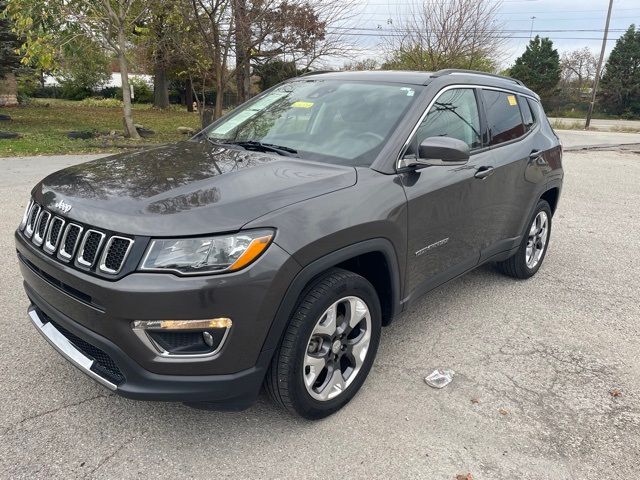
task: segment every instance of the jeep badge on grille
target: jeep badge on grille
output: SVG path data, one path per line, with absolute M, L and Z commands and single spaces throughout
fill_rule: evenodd
M 67 203 L 63 200 L 59 200 L 54 206 L 54 208 L 61 212 L 62 214 L 66 214 L 71 210 L 72 206 L 71 204 Z

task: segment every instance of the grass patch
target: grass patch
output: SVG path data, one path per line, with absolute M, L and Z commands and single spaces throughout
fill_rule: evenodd
M 623 126 L 619 125 L 616 125 L 611 127 L 610 131 L 612 132 L 621 133 L 640 133 L 640 128 L 636 127 Z
M 121 108 L 98 105 L 87 105 L 82 102 L 53 99 L 36 99 L 26 106 L 12 108 L 0 108 L 0 113 L 12 116 L 11 122 L 0 122 L 0 130 L 20 133 L 24 137 L 17 139 L 0 139 L 0 157 L 27 155 L 102 152 L 116 151 L 114 142 L 101 139 L 74 140 L 67 138 L 66 134 L 70 131 L 84 131 L 89 130 L 104 133 L 114 130 L 121 133 L 123 131 L 122 112 Z M 184 108 L 171 108 L 166 111 L 156 110 L 147 105 L 134 105 L 134 122 L 156 132 L 149 138 L 136 141 L 125 139 L 117 139 L 116 144 L 141 145 L 174 142 L 187 137 L 177 132 L 179 126 L 189 127 L 198 130 L 199 124 L 199 114 L 187 112 Z
M 573 121 L 562 120 L 557 118 L 550 122 L 554 130 L 584 130 L 585 120 Z M 598 128 L 591 125 L 588 129 L 590 131 L 613 132 L 618 133 L 640 133 L 640 127 L 612 125 L 611 126 Z
M 558 130 L 584 130 L 584 121 L 577 121 L 569 122 L 558 119 L 554 119 L 551 123 L 553 129 Z M 592 127 L 588 130 L 594 130 Z

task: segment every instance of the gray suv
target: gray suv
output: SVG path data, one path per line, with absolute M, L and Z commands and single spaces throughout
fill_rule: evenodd
M 306 418 L 323 418 L 344 406 L 362 386 L 375 358 L 383 327 L 421 295 L 482 264 L 493 261 L 505 274 L 522 280 L 536 274 L 544 259 L 563 178 L 560 143 L 548 122 L 537 95 L 513 79 L 466 71 L 446 70 L 435 72 L 340 72 L 306 75 L 280 84 L 232 111 L 190 140 L 169 146 L 113 156 L 60 170 L 36 184 L 15 238 L 19 262 L 30 303 L 28 313 L 37 330 L 69 361 L 100 384 L 128 398 L 181 402 L 200 408 L 241 409 L 253 404 L 262 386 L 276 403 Z

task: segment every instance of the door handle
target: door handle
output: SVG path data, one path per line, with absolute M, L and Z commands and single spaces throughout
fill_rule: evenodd
M 494 168 L 489 166 L 490 167 L 480 167 L 476 172 L 474 176 L 476 178 L 480 179 L 484 179 L 488 177 L 494 173 Z
M 531 160 L 535 160 L 542 156 L 543 154 L 543 152 L 538 150 L 532 150 L 530 154 L 529 155 L 529 159 Z

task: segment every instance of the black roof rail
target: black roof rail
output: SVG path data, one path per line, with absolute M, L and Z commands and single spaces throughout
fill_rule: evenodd
M 523 82 L 517 79 L 511 77 L 495 74 L 479 71 L 474 70 L 458 69 L 442 69 L 433 73 L 431 77 L 437 77 L 446 75 L 451 74 L 470 74 L 487 76 L 500 79 L 507 80 L 514 82 L 519 85 L 525 86 Z

